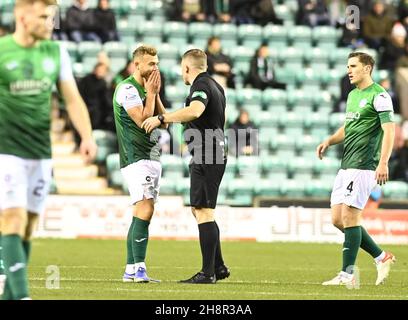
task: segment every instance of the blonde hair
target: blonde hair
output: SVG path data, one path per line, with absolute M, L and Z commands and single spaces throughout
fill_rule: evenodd
M 143 56 L 147 54 L 147 55 L 156 56 L 157 54 L 157 49 L 151 46 L 145 45 L 141 45 L 143 46 L 139 46 L 133 53 L 133 60 L 134 60 Z
M 182 58 L 183 60 L 188 59 L 191 66 L 196 69 L 203 70 L 207 70 L 207 56 L 205 52 L 203 50 L 199 49 L 191 49 L 187 51 L 186 51 L 183 56 Z
M 57 1 L 55 0 L 16 0 L 15 3 L 15 7 L 18 7 L 28 5 L 32 5 L 37 2 L 41 2 L 47 5 L 57 5 Z

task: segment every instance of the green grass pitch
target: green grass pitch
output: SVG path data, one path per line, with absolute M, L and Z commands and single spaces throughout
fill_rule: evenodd
M 124 270 L 125 254 L 125 241 L 109 240 L 75 240 L 35 239 L 33 246 L 33 252 L 29 268 L 30 288 L 33 299 L 132 299 L 136 300 L 151 299 L 158 300 L 255 299 L 259 300 L 282 299 L 379 299 L 408 299 L 408 246 L 384 246 L 396 255 L 397 260 L 386 283 L 380 286 L 375 286 L 376 271 L 372 258 L 366 253 L 360 250 L 357 263 L 360 269 L 360 289 L 350 289 L 343 287 L 323 287 L 320 282 L 333 278 L 341 265 L 341 244 L 228 242 L 223 243 L 224 258 L 231 271 L 231 277 L 214 285 L 198 285 L 178 284 L 177 280 L 188 278 L 201 268 L 201 260 L 198 241 L 150 241 L 147 262 L 149 274 L 152 278 L 161 279 L 163 283 L 153 284 L 122 283 L 121 278 Z M 60 274 L 59 289 L 46 289 L 46 282 L 53 284 L 52 279 L 53 273 L 46 273 L 49 265 L 58 266 Z

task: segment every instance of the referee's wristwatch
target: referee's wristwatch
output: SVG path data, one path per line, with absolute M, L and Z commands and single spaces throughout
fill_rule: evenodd
M 164 124 L 164 118 L 163 114 L 158 114 L 158 117 L 157 115 L 159 122 L 160 120 L 161 124 Z

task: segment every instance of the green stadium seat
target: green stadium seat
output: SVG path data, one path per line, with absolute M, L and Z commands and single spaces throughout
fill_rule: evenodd
M 177 193 L 177 189 L 176 189 L 178 182 L 178 181 L 173 178 L 169 177 L 171 178 L 162 177 L 160 181 L 160 194 L 163 195 L 174 195 Z
M 272 48 L 286 48 L 288 44 L 287 37 L 287 28 L 283 26 L 269 24 L 263 27 L 263 39 L 267 42 L 269 47 Z
M 229 124 L 233 124 L 231 123 L 235 122 L 239 115 L 239 112 L 235 106 L 229 105 L 227 103 L 226 111 L 226 115 L 227 123 Z
M 96 58 L 98 54 L 102 49 L 102 45 L 100 43 L 89 41 L 83 41 L 78 44 L 78 52 L 81 57 L 83 62 L 85 58 Z
M 287 181 L 282 181 L 280 184 L 280 190 L 281 194 L 289 198 L 304 198 L 305 192 L 304 193 L 305 186 L 305 182 L 301 180 L 285 180 Z
M 150 1 L 146 2 L 146 13 L 150 19 L 156 23 L 162 23 L 166 21 L 166 14 L 164 6 L 164 1 L 158 0 L 153 0 L 155 1 Z
M 224 23 L 225 24 L 216 24 L 214 25 L 213 34 L 221 39 L 221 44 L 224 49 L 234 47 L 237 45 L 238 32 L 237 27 L 237 25 Z
M 284 50 L 279 51 L 279 62 L 285 66 L 286 68 L 299 69 L 303 68 L 303 51 L 298 49 L 298 48 L 291 46 L 293 47 L 288 47 Z
M 14 21 L 15 21 L 14 15 L 12 11 L 8 11 L 4 10 L 1 15 L 0 17 L 0 21 L 2 25 L 10 27 L 14 25 Z
M 152 21 L 145 21 L 145 22 L 139 25 L 138 24 L 137 35 L 139 40 L 144 43 L 149 44 L 160 44 L 163 42 L 162 39 L 162 24 Z
M 347 64 L 348 56 L 352 51 L 352 50 L 348 48 L 340 47 L 341 48 L 336 48 L 336 50 L 331 50 L 330 53 L 330 61 L 333 69 L 340 70 L 344 70 L 344 75 L 347 71 Z
M 376 82 L 380 82 L 382 80 L 387 78 L 390 79 L 390 72 L 387 70 L 374 70 L 373 73 L 373 80 Z
M 269 197 L 279 197 L 280 195 L 280 184 L 275 181 L 268 179 L 261 179 L 256 182 L 256 183 L 254 187 L 254 192 L 256 196 Z
M 316 148 L 321 142 L 321 141 L 318 137 L 310 135 L 305 135 L 300 138 L 301 139 L 296 140 L 296 149 L 299 153 L 303 153 L 304 151 L 311 150 L 313 151 L 314 158 L 316 158 L 315 152 Z
M 167 42 L 173 45 L 178 46 L 186 45 L 188 42 L 188 31 L 187 24 L 182 22 L 169 21 L 164 24 L 163 28 L 163 32 L 165 39 L 166 37 Z
M 331 129 L 332 130 L 336 130 L 341 127 L 344 123 L 345 119 L 345 114 L 343 113 L 334 113 L 330 115 L 329 121 L 329 125 Z
M 282 19 L 286 22 L 293 22 L 294 20 L 294 15 L 292 9 L 293 7 L 290 6 L 285 3 L 286 4 L 282 4 L 274 6 L 275 14 L 276 12 L 277 17 Z
M 311 48 L 313 49 L 307 51 L 305 54 L 305 60 L 308 66 L 314 70 L 316 72 L 325 73 L 330 67 L 330 56 L 329 51 L 321 48 Z
M 127 60 L 128 56 L 128 47 L 126 43 L 125 43 L 113 41 L 112 42 L 108 42 L 104 43 L 103 48 L 103 49 L 110 58 L 122 58 Z
M 228 197 L 226 203 L 232 206 L 248 206 L 252 205 L 253 198 L 253 193 L 254 189 L 253 184 L 249 183 L 247 179 L 235 179 L 229 183 L 227 189 L 228 193 Z
M 281 113 L 286 112 L 286 110 L 282 110 L 278 113 L 277 108 L 273 107 L 268 111 L 263 111 L 259 113 L 259 125 L 261 129 L 263 128 L 267 129 L 271 129 L 275 130 L 273 132 L 277 133 L 277 126 L 279 122 L 279 118 Z M 272 133 L 272 131 L 269 132 Z
M 82 58 L 82 62 L 83 66 L 85 72 L 88 73 L 92 72 L 94 68 L 98 62 L 98 56 L 96 55 L 92 55 L 90 56 L 86 56 Z
M 242 46 L 254 49 L 254 50 L 258 48 L 262 42 L 262 33 L 263 29 L 261 26 L 253 24 L 243 24 L 238 27 L 238 38 Z
M 120 170 L 120 157 L 119 153 L 111 153 L 113 154 L 109 154 L 106 159 L 106 166 L 108 173 L 111 172 L 115 171 Z
M 127 64 L 128 59 L 125 57 L 114 57 L 110 58 L 110 71 L 113 73 L 111 74 L 116 74 L 120 72 Z
M 182 178 L 184 174 L 184 166 L 183 159 L 177 155 L 164 154 L 162 155 L 161 156 L 160 161 L 162 165 L 163 175 L 166 177 L 171 177 L 169 176 Z
M 287 84 L 288 86 L 293 85 L 293 87 L 296 83 L 296 75 L 299 69 L 299 67 L 294 66 L 290 65 L 288 66 L 284 65 L 286 66 L 282 68 L 276 68 L 275 73 L 276 79 L 278 82 L 282 82 Z
M 326 198 L 326 199 L 330 197 L 333 185 L 334 179 L 332 182 L 316 180 L 311 180 L 306 184 L 305 189 L 305 195 L 314 198 Z
M 230 52 L 229 53 L 234 63 L 234 70 L 238 70 L 243 74 L 247 74 L 249 70 L 250 66 L 250 61 L 252 58 L 254 54 L 254 50 L 250 48 L 241 46 L 237 46 L 239 47 L 235 47 L 235 49 Z
M 334 50 L 336 49 L 339 38 L 337 32 L 335 28 L 330 26 L 315 26 L 317 27 L 313 28 L 312 34 L 313 40 L 315 43 L 316 47 L 318 47 L 324 50 Z
M 108 177 L 108 181 L 110 186 L 115 187 L 123 187 L 124 183 L 123 175 L 122 175 L 121 171 L 117 170 L 112 172 L 111 172 Z
M 287 93 L 287 99 L 288 107 L 292 110 L 298 113 L 304 114 L 308 112 L 311 112 L 313 108 L 313 102 L 314 96 L 316 93 L 312 91 L 304 90 L 288 90 Z
M 243 88 L 237 91 L 236 92 L 236 97 L 237 105 L 245 109 L 249 112 L 251 117 L 256 112 L 260 112 L 262 108 L 262 91 L 258 89 L 247 88 Z
M 408 196 L 408 185 L 406 182 L 400 181 L 389 181 L 384 185 L 382 186 L 383 194 L 384 194 L 384 198 L 389 199 L 402 200 L 406 200 Z
M 296 76 L 297 86 L 303 90 L 306 91 L 311 92 L 315 92 L 320 90 L 321 88 L 321 77 L 322 73 L 317 70 L 314 70 L 310 68 L 302 70 L 301 71 L 300 69 Z
M 295 26 L 291 28 L 290 28 L 288 32 L 288 35 L 289 41 L 294 48 L 300 49 L 311 48 L 312 44 L 312 30 L 310 27 L 304 26 Z
M 113 153 L 117 152 L 117 139 L 115 134 L 109 131 L 101 130 L 93 130 L 93 136 L 98 147 L 95 161 L 98 163 L 104 163 L 109 155 Z
M 233 177 L 235 177 L 237 168 L 237 160 L 235 157 L 229 156 L 227 160 L 227 162 L 225 172 L 224 174 L 228 174 Z
M 184 179 L 179 179 L 176 185 L 176 192 L 178 195 L 189 196 L 190 192 L 190 178 L 182 178 Z
M 303 123 L 304 113 L 292 112 L 288 112 L 283 114 L 282 114 L 279 119 L 279 124 L 280 128 L 284 131 L 286 135 L 293 137 L 295 137 L 293 136 L 299 137 L 303 135 Z
M 262 156 L 261 159 L 261 167 L 263 171 L 265 174 L 272 173 L 279 173 L 284 172 L 286 177 L 287 167 L 287 159 L 273 156 Z
M 325 157 L 321 160 L 315 160 L 313 168 L 314 172 L 318 175 L 325 174 L 336 174 L 340 168 L 340 160 L 336 158 L 329 157 Z
M 266 89 L 262 91 L 262 104 L 264 108 L 269 110 L 272 111 L 276 111 L 276 113 L 280 113 L 278 112 L 286 110 L 287 98 L 287 96 L 285 90 L 273 89 Z
M 213 32 L 213 27 L 211 24 L 204 22 L 193 22 L 189 24 L 188 29 L 188 35 L 191 41 L 191 43 L 195 45 L 204 48 L 207 46 L 208 37 L 209 38 L 212 36 Z
M 294 156 L 295 154 L 295 144 L 296 138 L 295 136 L 291 136 L 280 134 L 275 136 L 271 137 L 270 147 L 274 154 L 279 157 L 284 158 L 289 158 Z
M 302 157 L 298 157 L 290 159 L 289 158 L 288 166 L 288 170 L 292 177 L 296 180 L 304 181 L 308 181 L 312 179 L 313 175 L 313 163 L 307 159 L 306 159 Z
M 254 178 L 260 177 L 261 173 L 261 169 L 260 158 L 257 156 L 239 156 L 237 162 L 237 167 L 238 173 L 241 178 L 253 179 Z
M 183 89 L 179 87 L 175 86 L 167 86 L 166 89 L 166 95 L 167 99 L 171 102 L 174 108 L 177 108 L 182 107 L 185 102 L 188 93 L 187 88 Z
M 329 91 L 320 91 L 316 92 L 313 98 L 313 101 L 314 109 L 318 112 L 327 116 L 333 111 L 333 107 L 334 101 Z

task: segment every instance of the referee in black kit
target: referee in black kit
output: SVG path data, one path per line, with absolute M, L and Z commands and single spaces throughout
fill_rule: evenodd
M 224 139 L 224 130 L 226 101 L 223 88 L 207 73 L 207 57 L 204 51 L 197 49 L 191 49 L 184 53 L 181 64 L 183 81 L 187 85 L 191 85 L 190 93 L 186 100 L 186 107 L 177 111 L 156 116 L 147 119 L 142 123 L 142 128 L 149 132 L 164 123 L 170 123 L 177 122 L 186 123 L 184 134 L 185 139 L 192 157 L 190 165 L 190 177 L 191 181 L 190 194 L 190 200 L 192 208 L 192 212 L 196 219 L 198 224 L 200 244 L 202 256 L 202 270 L 189 279 L 180 281 L 184 283 L 203 284 L 215 283 L 219 280 L 227 278 L 230 274 L 229 268 L 225 266 L 222 256 L 220 242 L 220 234 L 218 226 L 214 219 L 214 210 L 216 206 L 219 187 L 225 170 L 226 162 Z

